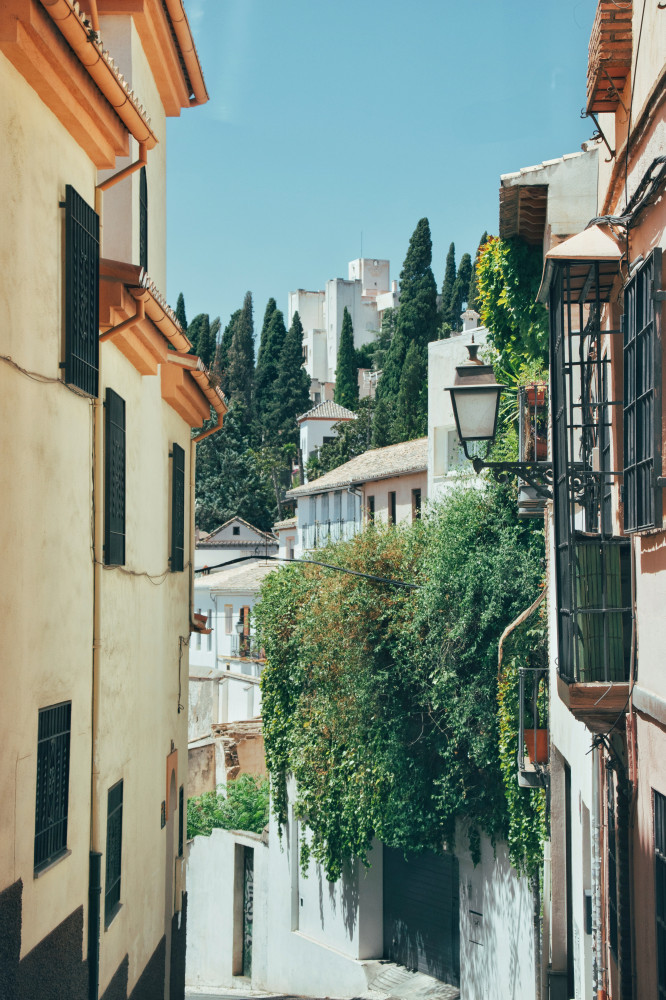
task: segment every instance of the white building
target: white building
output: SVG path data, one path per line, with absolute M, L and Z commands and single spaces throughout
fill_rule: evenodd
M 297 520 L 295 516 L 276 522 L 273 526 L 273 533 L 278 539 L 278 556 L 283 559 L 294 559 L 297 540 Z
M 296 501 L 298 534 L 295 555 L 336 541 L 349 539 L 362 530 L 366 521 L 376 519 L 395 524 L 413 520 L 420 516 L 423 502 L 427 495 L 427 437 L 378 449 L 369 450 L 315 480 L 288 491 L 285 496 Z
M 260 530 L 239 517 L 234 517 L 208 534 L 199 537 L 195 550 L 195 570 L 212 567 L 245 556 L 257 556 L 276 555 L 278 547 L 277 539 L 271 534 Z
M 429 343 L 428 348 L 428 496 L 432 499 L 439 497 L 457 480 L 461 471 L 470 471 L 471 467 L 463 452 L 457 433 L 450 394 L 446 389 L 453 385 L 456 374 L 456 366 L 464 363 L 468 358 L 467 346 L 472 343 L 485 346 L 488 332 L 486 328 L 477 326 L 478 314 L 469 309 L 463 316 L 463 331 L 449 338 Z
M 340 335 L 345 306 L 350 313 L 354 332 L 354 347 L 359 348 L 373 340 L 380 329 L 383 312 L 388 308 L 397 306 L 399 298 L 396 281 L 390 282 L 390 261 L 368 258 L 360 258 L 348 263 L 348 279 L 336 278 L 328 280 L 324 290 L 318 291 L 297 290 L 289 293 L 288 306 L 288 326 L 292 321 L 294 313 L 298 311 L 304 329 L 303 344 L 304 365 L 312 380 L 311 395 L 315 403 L 332 399 Z
M 337 434 L 336 424 L 357 419 L 357 414 L 333 401 L 326 400 L 316 404 L 313 408 L 297 418 L 297 423 L 300 429 L 300 448 L 304 465 L 312 458 L 317 455 L 322 445 L 333 441 Z

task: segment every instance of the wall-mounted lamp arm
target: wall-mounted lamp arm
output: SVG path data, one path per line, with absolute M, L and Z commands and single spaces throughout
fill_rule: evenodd
M 552 465 L 548 462 L 487 462 L 477 456 L 470 455 L 467 448 L 467 442 L 463 440 L 462 444 L 465 455 L 471 463 L 474 470 L 477 475 L 486 469 L 490 471 L 494 479 L 501 484 L 505 484 L 516 478 L 523 480 L 536 491 L 538 496 L 548 499 L 552 499 L 552 488 L 553 480 Z

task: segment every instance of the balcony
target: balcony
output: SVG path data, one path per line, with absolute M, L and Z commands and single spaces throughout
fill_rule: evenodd
M 302 526 L 301 530 L 302 546 L 303 550 L 310 550 L 353 538 L 360 528 L 356 521 L 339 520 L 324 521 Z
M 632 46 L 632 3 L 620 0 L 599 0 L 589 45 L 587 84 L 587 113 L 615 112 L 621 100 L 620 96 L 631 68 Z
M 254 636 L 250 635 L 236 635 L 231 635 L 231 655 L 243 659 L 249 659 L 255 661 L 263 661 L 265 658 L 263 647 L 259 646 Z
M 632 632 L 632 613 L 629 539 L 578 532 L 575 537 L 569 569 L 571 606 L 565 607 L 560 597 L 559 618 L 560 638 L 559 695 L 574 716 L 595 732 L 605 732 L 626 708 L 628 698 Z

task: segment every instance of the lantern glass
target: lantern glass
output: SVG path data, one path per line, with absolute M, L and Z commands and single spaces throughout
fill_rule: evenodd
M 498 385 L 473 385 L 471 386 L 456 386 L 450 390 L 459 437 L 463 441 L 471 441 L 492 440 L 496 432 L 500 397 L 502 386 Z
M 236 623 L 236 630 L 239 636 L 243 634 L 244 630 L 244 622 L 242 617 L 240 617 Z

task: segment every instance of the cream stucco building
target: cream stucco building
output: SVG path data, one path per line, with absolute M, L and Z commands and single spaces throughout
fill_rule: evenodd
M 0 587 L 3 616 L 1 661 L 6 690 L 0 706 L 3 753 L 0 768 L 0 996 L 20 999 L 38 995 L 68 998 L 182 998 L 186 904 L 183 861 L 184 787 L 187 776 L 187 648 L 191 628 L 193 428 L 202 428 L 214 408 L 218 428 L 226 408 L 160 292 L 165 282 L 165 120 L 208 98 L 181 0 L 120 4 L 106 0 L 9 0 L 0 5 L 0 173 L 11 180 L 11 193 L 0 201 L 0 298 L 3 314 L 0 357 L 0 394 L 3 400 L 0 532 L 5 569 Z

